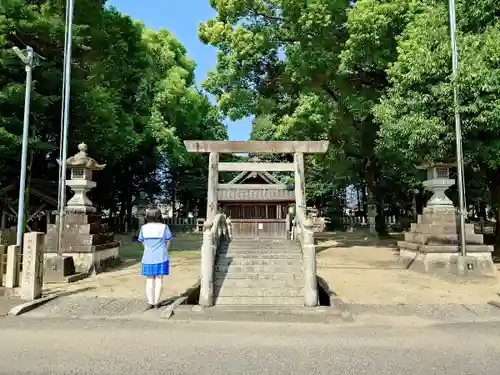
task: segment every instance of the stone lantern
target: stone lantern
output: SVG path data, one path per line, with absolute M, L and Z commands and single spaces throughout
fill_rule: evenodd
M 87 155 L 87 145 L 82 143 L 78 145 L 79 152 L 66 160 L 70 173 L 70 178 L 65 182 L 75 194 L 67 203 L 65 209 L 63 233 L 61 235 L 61 254 L 59 254 L 57 247 L 59 235 L 57 225 L 48 224 L 44 250 L 45 263 L 44 270 L 44 281 L 51 282 L 74 281 L 87 275 L 97 273 L 104 269 L 120 262 L 119 251 L 119 243 L 115 241 L 113 232 L 109 231 L 108 225 L 102 223 L 100 214 L 86 195 L 97 185 L 92 179 L 92 172 L 102 170 L 105 166 L 98 163 Z
M 78 145 L 79 153 L 67 159 L 67 165 L 70 170 L 70 179 L 66 181 L 66 185 L 70 187 L 75 194 L 67 203 L 66 210 L 67 212 L 80 213 L 95 213 L 96 209 L 90 200 L 87 196 L 87 193 L 97 185 L 92 179 L 92 172 L 104 169 L 105 165 L 98 164 L 95 160 L 89 157 L 86 152 L 87 150 L 87 146 L 84 142 Z
M 456 167 L 456 164 L 448 163 L 435 163 L 419 166 L 416 169 L 426 170 L 427 174 L 427 178 L 423 183 L 424 188 L 432 192 L 433 194 L 426 206 L 431 207 L 436 206 L 453 207 L 453 203 L 445 194 L 446 190 L 455 184 L 455 180 L 450 178 L 450 168 Z
M 485 245 L 481 234 L 475 234 L 474 225 L 469 223 L 465 224 L 465 233 L 461 234 L 458 229 L 459 217 L 452 201 L 446 196 L 445 191 L 455 183 L 455 179 L 450 179 L 450 169 L 457 164 L 445 163 L 431 163 L 416 168 L 427 171 L 427 178 L 422 185 L 433 194 L 423 210 L 422 215 L 418 215 L 417 223 L 412 223 L 409 231 L 404 234 L 404 241 L 398 241 L 400 259 L 406 267 L 419 271 L 432 274 L 452 274 L 458 276 L 495 276 L 499 273 L 493 263 L 491 254 L 493 246 Z M 460 235 L 465 235 L 467 256 L 462 256 Z

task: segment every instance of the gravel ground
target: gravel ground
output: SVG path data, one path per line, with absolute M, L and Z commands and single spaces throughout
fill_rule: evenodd
M 323 243 L 324 249 L 317 254 L 318 273 L 329 285 L 333 292 L 339 296 L 346 303 L 391 305 L 406 304 L 414 305 L 423 304 L 485 304 L 491 300 L 500 301 L 500 279 L 490 278 L 480 282 L 452 281 L 418 273 L 404 268 L 398 261 L 396 250 L 391 241 L 379 241 L 368 238 L 356 238 L 355 234 L 351 235 L 353 239 L 346 241 L 341 239 L 346 237 L 343 233 L 337 241 L 333 240 Z

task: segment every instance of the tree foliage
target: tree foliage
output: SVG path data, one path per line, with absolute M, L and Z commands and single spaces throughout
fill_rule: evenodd
M 454 160 L 455 146 L 448 2 L 439 0 L 426 1 L 412 0 L 305 1 L 263 0 L 211 0 L 218 16 L 199 26 L 200 40 L 219 48 L 217 67 L 205 83 L 206 89 L 217 97 L 220 110 L 232 118 L 254 115 L 253 139 L 311 140 L 328 139 L 331 145 L 326 156 L 308 158 L 308 200 L 320 206 L 350 185 L 369 192 L 378 207 L 380 220 L 386 211 L 403 211 L 422 180 L 413 166 L 427 160 Z M 459 85 L 467 177 L 470 201 L 487 194 L 477 181 L 486 181 L 493 205 L 500 201 L 499 178 L 499 123 L 498 97 L 500 26 L 498 19 L 500 4 L 492 0 L 461 0 L 457 2 L 458 44 L 460 59 Z
M 130 216 L 133 201 L 141 190 L 147 192 L 151 199 L 170 199 L 174 196 L 182 196 L 183 206 L 188 200 L 200 201 L 200 192 L 205 185 L 206 161 L 203 157 L 186 154 L 182 140 L 187 139 L 223 139 L 227 137 L 218 109 L 212 106 L 207 97 L 195 86 L 194 75 L 195 63 L 187 57 L 185 47 L 166 29 L 154 31 L 100 1 L 77 0 L 75 6 L 72 58 L 69 139 L 69 155 L 74 154 L 78 143 L 83 142 L 89 144 L 89 154 L 100 162 L 107 163 L 106 169 L 96 175 L 98 186 L 93 193 L 93 201 L 102 208 Z M 34 158 L 30 173 L 34 178 L 57 182 L 57 166 L 56 159 L 59 155 L 61 106 L 65 12 L 65 2 L 61 0 L 3 0 L 0 5 L 0 162 L 2 166 L 1 185 L 7 185 L 18 179 L 19 169 L 25 83 L 24 65 L 10 49 L 16 45 L 23 50 L 27 44 L 42 57 L 34 71 L 30 119 L 30 152 Z M 187 175 L 197 176 L 190 180 Z

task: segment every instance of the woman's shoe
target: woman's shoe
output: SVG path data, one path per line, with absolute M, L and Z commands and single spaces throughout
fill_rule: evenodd
M 157 305 L 156 303 L 154 307 L 157 309 L 159 309 L 161 307 L 161 303 L 157 303 Z
M 156 307 L 154 306 L 156 305 L 148 304 L 148 308 L 147 306 L 146 311 L 149 310 L 153 309 Z

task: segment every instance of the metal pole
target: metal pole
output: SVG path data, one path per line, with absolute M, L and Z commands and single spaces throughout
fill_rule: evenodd
M 465 193 L 464 170 L 462 143 L 462 136 L 460 116 L 459 101 L 458 74 L 458 56 L 456 38 L 455 0 L 449 0 L 450 33 L 451 40 L 452 56 L 453 86 L 453 99 L 455 123 L 456 143 L 456 149 L 458 186 L 459 200 L 460 222 L 460 228 L 461 252 L 462 256 L 466 256 L 465 218 L 466 212 Z
M 68 138 L 69 113 L 71 70 L 71 60 L 72 56 L 71 52 L 72 46 L 72 28 L 74 8 L 74 0 L 68 0 L 68 15 L 66 29 L 67 27 L 67 42 L 65 52 L 65 64 L 64 66 L 65 74 L 63 104 L 63 137 L 61 159 L 61 173 L 60 177 L 61 181 L 60 202 L 59 213 L 57 251 L 60 257 L 62 254 L 62 242 L 64 223 L 64 212 L 66 196 L 66 190 L 65 186 L 67 167 L 67 148 Z
M 20 180 L 18 203 L 18 212 L 17 231 L 16 244 L 21 247 L 24 229 L 25 193 L 26 183 L 27 163 L 28 141 L 29 126 L 30 106 L 32 83 L 32 71 L 34 67 L 34 53 L 32 48 L 28 46 L 27 49 L 27 58 L 22 60 L 25 64 L 26 77 L 25 92 L 24 114 L 23 123 L 22 147 L 21 162 Z
M 58 189 L 57 208 L 56 223 L 56 228 L 59 228 L 59 213 L 63 204 L 61 200 L 61 194 L 62 189 L 65 189 L 65 183 L 62 179 L 62 161 L 63 139 L 65 138 L 64 131 L 64 111 L 66 79 L 67 70 L 63 68 L 62 91 L 62 101 L 60 123 L 60 135 L 59 154 L 58 161 L 59 159 L 58 172 Z M 66 0 L 65 21 L 65 31 L 64 50 L 63 61 L 66 61 L 67 53 L 68 33 L 69 3 L 68 5 L 69 0 Z M 60 245 L 59 240 L 59 234 L 56 239 L 56 250 L 59 254 Z

